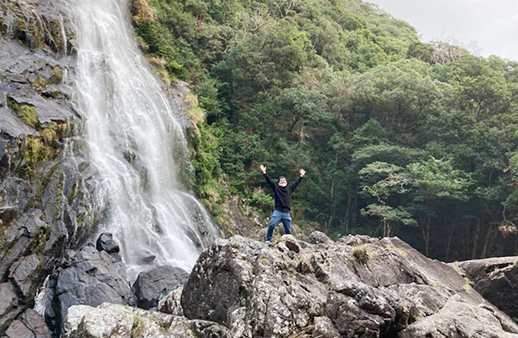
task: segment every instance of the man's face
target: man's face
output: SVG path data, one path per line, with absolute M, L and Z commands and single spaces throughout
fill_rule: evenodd
M 287 185 L 287 180 L 285 178 L 281 178 L 279 181 L 279 186 L 284 187 Z

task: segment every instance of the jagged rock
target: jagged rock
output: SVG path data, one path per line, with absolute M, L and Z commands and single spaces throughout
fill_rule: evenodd
M 37 312 L 32 309 L 27 309 L 26 312 L 21 315 L 20 318 L 15 321 L 11 324 L 6 332 L 6 337 L 11 338 L 51 338 L 52 336 L 51 332 L 45 323 L 43 319 Z
M 32 254 L 32 255 L 24 257 L 16 262 L 10 269 L 11 272 L 9 277 L 10 277 L 21 291 L 24 297 L 29 297 L 35 293 L 37 285 L 34 284 L 34 276 L 37 276 L 39 271 L 38 271 L 41 266 L 42 260 L 36 254 Z
M 172 291 L 163 298 L 158 302 L 157 310 L 161 312 L 178 316 L 184 316 L 183 310 L 181 306 L 181 294 L 183 290 L 183 286 L 181 286 Z
M 347 236 L 335 242 L 328 241 L 311 244 L 298 241 L 301 250 L 296 253 L 283 244 L 271 247 L 250 239 L 236 236 L 227 240 L 219 239 L 201 254 L 181 294 L 181 306 L 187 318 L 213 321 L 229 327 L 229 337 L 265 337 L 301 335 L 311 331 L 331 337 L 397 337 L 440 336 L 433 332 L 456 332 L 451 337 L 477 337 L 474 333 L 477 329 L 478 337 L 513 337 L 518 335 L 518 326 L 508 317 L 484 299 L 449 265 L 427 258 L 397 238 L 376 239 L 365 236 Z M 464 323 L 479 321 L 479 325 L 467 327 Z M 453 320 L 457 312 L 462 320 Z
M 98 251 L 102 251 L 103 250 L 107 252 L 108 253 L 118 253 L 120 250 L 119 246 L 113 239 L 113 235 L 110 233 L 102 233 L 98 238 L 96 242 L 96 247 Z
M 322 243 L 324 244 L 332 242 L 332 241 L 325 233 L 318 231 L 313 231 L 308 237 L 308 242 L 312 244 L 317 244 Z
M 129 286 L 126 282 L 126 266 L 104 251 L 97 251 L 95 247 L 91 246 L 86 246 L 71 257 L 70 266 L 64 268 L 58 275 L 55 290 L 56 299 L 53 301 L 58 305 L 53 309 L 60 314 L 61 318 L 65 317 L 69 308 L 74 305 L 79 304 L 97 306 L 104 302 L 108 302 L 116 304 L 122 304 L 135 305 L 134 297 Z
M 19 304 L 18 299 L 13 286 L 9 283 L 1 283 L 0 286 L 0 332 L 4 332 L 16 316 L 21 312 L 18 306 Z
M 495 308 L 484 305 L 474 306 L 464 299 L 459 295 L 454 295 L 449 299 L 441 310 L 437 313 L 421 319 L 408 327 L 399 333 L 398 337 L 403 338 L 426 337 L 472 337 L 489 338 L 518 337 L 516 330 L 516 324 L 508 318 L 501 315 Z
M 301 249 L 301 246 L 294 236 L 290 235 L 286 235 L 282 236 L 282 238 L 285 243 L 286 247 L 290 250 L 296 253 L 299 253 Z
M 10 269 L 12 277 L 16 277 L 20 281 L 28 276 L 21 276 L 28 273 L 27 269 L 34 269 L 39 266 L 40 261 L 37 257 L 29 258 L 33 262 L 23 263 L 24 255 L 29 248 L 33 248 L 33 253 L 38 247 L 44 253 L 46 248 L 51 248 L 55 245 L 59 245 L 59 241 L 62 234 L 53 234 L 50 225 L 46 223 L 42 220 L 42 214 L 41 210 L 36 209 L 23 215 L 9 228 L 6 234 L 1 240 L 0 252 L 3 253 L 0 259 L 0 275 L 5 275 Z M 15 270 L 21 265 L 19 273 L 15 273 Z M 36 264 L 38 259 L 38 265 L 33 267 L 29 265 Z
M 44 214 L 38 209 L 32 209 L 16 220 L 12 220 L 9 228 L 5 229 L 6 233 L 0 240 L 0 274 L 12 287 L 8 287 L 3 283 L 2 291 L 12 290 L 9 294 L 17 298 L 16 305 L 0 321 L 8 319 L 12 320 L 26 309 L 31 306 L 38 287 L 43 281 L 54 263 L 54 259 L 62 250 L 66 235 L 64 230 L 52 226 L 42 220 Z M 0 335 L 8 326 L 0 324 Z M 8 296 L 6 306 L 11 303 Z M 15 295 L 13 291 L 17 290 Z
M 314 320 L 313 336 L 315 337 L 328 338 L 337 338 L 341 337 L 339 333 L 335 327 L 334 326 L 331 320 L 327 317 L 315 317 Z
M 157 306 L 159 300 L 178 287 L 183 285 L 188 279 L 189 275 L 186 271 L 178 267 L 164 266 L 157 266 L 148 271 L 141 272 L 133 285 L 134 293 L 137 299 L 137 306 L 144 309 L 149 309 Z
M 474 260 L 451 263 L 461 269 L 463 273 L 471 282 L 472 287 L 492 303 L 511 317 L 518 318 L 518 284 L 518 256 L 502 257 Z
M 157 312 L 152 312 L 136 308 L 131 308 L 126 306 L 104 303 L 96 308 L 82 305 L 77 305 L 70 308 L 63 328 L 63 338 L 89 337 L 93 338 L 124 337 L 166 337 L 183 338 L 192 337 L 215 338 L 227 336 L 227 328 L 212 322 L 197 320 L 189 320 L 184 317 L 169 315 Z

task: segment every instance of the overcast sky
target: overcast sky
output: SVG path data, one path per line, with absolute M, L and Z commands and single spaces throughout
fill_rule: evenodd
M 475 41 L 479 49 L 479 55 L 486 56 L 493 54 L 509 59 L 518 61 L 518 0 L 365 0 L 369 2 L 377 4 L 384 10 L 397 18 L 408 22 L 416 28 L 424 41 L 437 40 L 449 41 L 452 37 L 466 46 Z

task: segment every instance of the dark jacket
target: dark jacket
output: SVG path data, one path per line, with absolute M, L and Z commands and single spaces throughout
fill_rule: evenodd
M 289 212 L 291 208 L 291 195 L 295 190 L 301 181 L 303 177 L 299 177 L 291 186 L 282 187 L 277 184 L 273 183 L 267 174 L 263 174 L 267 182 L 273 191 L 275 198 L 275 209 L 284 212 Z

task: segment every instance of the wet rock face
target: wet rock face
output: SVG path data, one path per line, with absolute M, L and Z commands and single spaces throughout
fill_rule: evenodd
M 4 308 L 5 315 L 0 322 L 0 336 L 5 333 L 9 323 L 14 320 L 17 330 L 22 330 L 25 322 L 21 319 L 26 310 L 34 305 L 35 292 L 45 278 L 60 261 L 68 248 L 82 245 L 102 217 L 103 207 L 94 205 L 98 195 L 95 186 L 89 183 L 96 177 L 95 171 L 89 164 L 84 153 L 84 142 L 76 138 L 81 132 L 82 118 L 75 110 L 72 101 L 74 68 L 73 35 L 67 24 L 66 11 L 59 2 L 47 0 L 8 0 L 0 3 L 0 235 L 0 282 L 2 293 L 9 289 L 17 297 L 15 302 L 8 301 Z
M 333 242 L 316 233 L 312 244 L 296 240 L 290 235 L 272 247 L 253 240 L 237 236 L 217 242 L 202 253 L 181 293 L 181 306 L 186 318 L 218 322 L 229 329 L 228 337 L 261 337 L 288 336 L 305 333 L 325 337 L 407 337 L 444 336 L 469 337 L 518 336 L 518 325 L 483 298 L 450 266 L 427 258 L 397 238 L 372 239 L 366 236 L 349 236 Z M 172 293 L 170 303 L 178 314 L 174 301 L 179 296 Z
M 143 309 L 148 309 L 157 307 L 159 300 L 178 287 L 183 285 L 187 281 L 189 274 L 184 270 L 180 268 L 168 266 L 157 266 L 148 271 L 141 272 L 138 277 L 133 286 L 134 293 L 137 300 L 137 306 Z
M 518 256 L 511 257 L 503 257 L 483 259 L 451 263 L 461 269 L 465 277 L 469 279 L 474 289 L 493 304 L 510 316 L 518 319 Z
M 72 251 L 69 261 L 59 273 L 57 277 L 54 293 L 55 297 L 53 301 L 53 311 L 58 320 L 65 317 L 70 307 L 77 304 L 97 306 L 105 302 L 116 304 L 120 304 L 135 305 L 134 297 L 129 286 L 126 281 L 126 267 L 124 263 L 119 261 L 104 251 L 98 251 L 94 246 L 86 246 L 74 254 Z

